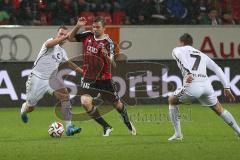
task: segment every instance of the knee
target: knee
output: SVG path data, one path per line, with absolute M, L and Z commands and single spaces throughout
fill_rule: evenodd
M 70 97 L 67 91 L 63 90 L 59 91 L 57 91 L 54 93 L 58 100 L 59 99 L 61 101 L 66 101 L 70 100 Z
M 224 110 L 224 109 L 221 104 L 222 103 L 216 102 L 218 103 L 214 106 L 212 108 L 217 115 L 221 115 Z
M 92 106 L 92 99 L 94 99 L 90 96 L 88 95 L 84 95 L 80 97 L 81 104 L 83 105 L 85 109 L 90 110 L 91 110 Z
M 64 94 L 60 97 L 61 99 L 59 100 L 63 101 L 67 101 L 71 99 L 70 98 L 69 94 Z
M 115 108 L 121 110 L 123 107 L 123 103 L 119 100 L 114 103 Z

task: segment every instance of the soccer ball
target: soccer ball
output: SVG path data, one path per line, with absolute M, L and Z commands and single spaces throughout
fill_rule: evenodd
M 50 136 L 55 138 L 59 138 L 63 135 L 64 131 L 64 129 L 63 124 L 62 124 L 59 122 L 53 122 L 49 127 L 48 132 Z

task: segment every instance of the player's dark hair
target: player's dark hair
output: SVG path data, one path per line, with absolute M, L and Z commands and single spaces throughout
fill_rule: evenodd
M 61 29 L 67 30 L 68 28 L 65 26 L 63 25 L 59 27 L 57 31 L 59 31 Z
M 100 16 L 98 16 L 94 18 L 93 21 L 94 22 L 101 22 L 101 23 L 104 28 L 106 24 L 105 20 L 106 19 Z
M 185 46 L 186 45 L 191 45 L 191 47 L 193 43 L 193 39 L 191 35 L 187 33 L 185 33 L 179 38 L 180 42 L 183 42 Z

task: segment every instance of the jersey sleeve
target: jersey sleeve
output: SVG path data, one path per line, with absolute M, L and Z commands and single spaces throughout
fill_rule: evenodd
M 67 57 L 67 53 L 64 49 L 62 50 L 63 54 L 63 60 L 61 61 L 65 62 L 69 60 L 68 55 Z
M 187 61 L 186 55 L 188 54 L 182 52 L 180 49 L 176 48 L 174 49 L 173 50 L 172 55 L 173 57 L 181 67 L 187 74 L 191 74 L 191 70 L 188 62 Z
M 107 35 L 106 34 L 107 38 L 107 39 L 109 47 L 107 48 L 109 52 L 109 56 L 112 61 L 114 59 L 115 51 L 115 46 L 113 40 Z
M 220 67 L 211 59 L 207 56 L 206 57 L 206 64 L 207 68 L 213 71 L 217 75 L 224 87 L 225 88 L 230 88 L 229 81 L 224 74 L 224 73 Z
M 83 40 L 86 39 L 86 37 L 87 37 L 92 34 L 94 34 L 90 31 L 84 31 L 86 32 L 82 32 L 75 35 L 76 40 L 79 42 L 85 41 Z
M 51 38 L 47 40 L 43 43 L 42 49 L 45 50 L 47 50 L 46 43 L 50 41 L 51 40 L 53 40 L 53 38 Z
M 109 55 L 111 60 L 115 59 L 114 58 L 114 54 L 115 56 L 114 51 L 114 44 L 112 40 L 109 45 L 109 51 L 110 55 Z
M 37 57 L 37 59 L 43 55 L 41 54 L 48 54 L 51 53 L 46 51 L 53 49 L 53 48 L 48 49 L 46 46 L 46 43 L 54 38 L 51 38 L 47 40 L 43 43 L 39 53 Z

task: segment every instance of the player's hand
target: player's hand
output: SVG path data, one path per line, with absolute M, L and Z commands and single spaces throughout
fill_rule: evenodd
M 235 98 L 230 89 L 224 89 L 224 95 L 229 98 L 230 103 L 231 102 L 234 102 L 235 100 Z
M 192 74 L 188 74 L 185 79 L 186 79 L 186 83 L 190 83 L 188 84 L 192 83 L 193 79 L 194 79 Z
M 81 27 L 86 25 L 87 21 L 84 17 L 80 17 L 77 22 L 77 26 Z

